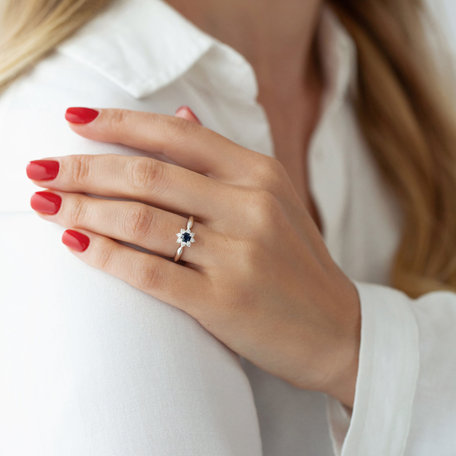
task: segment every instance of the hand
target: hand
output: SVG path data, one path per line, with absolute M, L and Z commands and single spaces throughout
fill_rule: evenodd
M 41 217 L 83 234 L 86 241 L 84 248 L 70 250 L 81 260 L 121 279 L 133 286 L 186 312 L 232 350 L 263 369 L 300 388 L 316 390 L 332 395 L 349 407 L 353 405 L 360 339 L 360 303 L 355 286 L 333 261 L 316 226 L 279 161 L 241 146 L 191 120 L 152 113 L 102 108 L 85 124 L 74 122 L 78 119 L 67 116 L 74 132 L 92 140 L 123 144 L 151 153 L 161 152 L 175 164 L 148 157 L 115 154 L 48 157 L 57 162 L 58 173 L 55 177 L 31 175 L 34 170 L 43 168 L 29 164 L 27 174 L 38 185 L 52 190 L 54 203 L 53 210 L 37 204 L 43 198 L 32 196 L 32 205 Z M 190 215 L 194 216 L 194 243 L 184 248 L 180 262 L 172 261 L 177 250 L 176 235 L 185 226 Z M 149 254 L 121 244 L 116 239 L 148 249 Z M 89 197 L 81 193 L 128 199 L 119 201 Z M 64 232 L 64 239 L 75 241 L 70 232 Z

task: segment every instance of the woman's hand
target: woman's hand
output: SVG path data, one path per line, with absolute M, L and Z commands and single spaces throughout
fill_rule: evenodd
M 355 286 L 333 261 L 316 226 L 279 161 L 241 146 L 191 120 L 151 113 L 112 109 L 94 111 L 89 123 L 79 123 L 82 115 L 92 111 L 66 111 L 73 132 L 93 140 L 123 144 L 152 153 L 160 152 L 170 158 L 176 165 L 149 157 L 114 154 L 96 155 L 75 155 L 47 158 L 56 161 L 53 174 L 44 175 L 42 163 L 28 165 L 27 174 L 38 186 L 49 188 L 56 197 L 39 192 L 32 197 L 32 206 L 43 218 L 82 233 L 86 243 L 79 248 L 71 231 L 64 233 L 64 238 L 76 256 L 88 264 L 120 278 L 133 286 L 186 312 L 231 349 L 263 369 L 300 388 L 316 390 L 332 395 L 349 407 L 353 405 L 360 339 L 360 306 Z M 185 226 L 190 215 L 194 216 L 194 242 L 183 250 L 181 262 L 173 262 L 177 248 L 176 235 Z M 121 244 L 117 240 L 141 246 L 152 253 L 145 253 Z M 128 199 L 120 201 L 89 197 L 81 193 Z

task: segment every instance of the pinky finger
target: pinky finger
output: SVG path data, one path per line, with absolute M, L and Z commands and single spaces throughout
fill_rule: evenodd
M 204 283 L 205 277 L 201 272 L 155 255 L 144 253 L 123 245 L 110 238 L 85 230 L 78 228 L 78 230 L 67 229 L 62 236 L 62 242 L 69 247 L 73 254 L 89 265 L 102 270 L 126 282 L 135 288 L 145 292 L 196 317 L 195 305 L 203 306 L 201 291 L 207 289 Z

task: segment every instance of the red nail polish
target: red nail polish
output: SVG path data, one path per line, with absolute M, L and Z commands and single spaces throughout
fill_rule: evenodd
M 199 119 L 195 114 L 188 106 L 184 105 L 182 106 L 180 106 L 175 112 L 175 114 L 182 110 L 186 110 L 201 126 L 201 122 Z
M 59 171 L 59 162 L 54 160 L 35 160 L 30 162 L 27 166 L 26 171 L 28 178 L 35 180 L 47 180 L 54 179 L 57 175 Z
M 81 124 L 85 124 L 89 123 L 95 119 L 99 115 L 99 111 L 90 108 L 80 107 L 71 107 L 66 110 L 65 117 L 66 120 L 72 123 Z
M 89 245 L 90 239 L 85 235 L 81 233 L 74 230 L 69 229 L 63 232 L 62 238 L 62 242 L 66 245 L 74 250 L 81 252 L 85 251 Z
M 57 194 L 45 191 L 41 191 L 35 193 L 31 198 L 30 203 L 31 207 L 36 211 L 43 213 L 52 215 L 56 214 L 59 210 L 61 205 L 61 197 Z

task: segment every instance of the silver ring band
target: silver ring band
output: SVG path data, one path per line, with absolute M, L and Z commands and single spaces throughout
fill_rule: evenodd
M 174 259 L 175 262 L 179 261 L 185 246 L 191 247 L 191 243 L 195 242 L 194 238 L 195 234 L 191 230 L 194 220 L 193 216 L 190 216 L 187 222 L 186 229 L 181 229 L 179 233 L 176 233 L 177 239 L 177 243 L 181 245 L 177 250 Z

